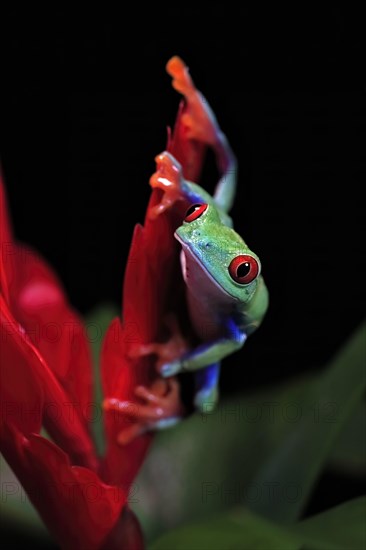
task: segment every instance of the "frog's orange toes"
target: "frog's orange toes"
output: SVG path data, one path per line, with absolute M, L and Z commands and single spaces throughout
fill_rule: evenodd
M 171 154 L 165 151 L 155 158 L 157 169 L 150 179 L 150 185 L 154 188 L 160 188 L 164 193 L 161 202 L 157 205 L 149 209 L 149 215 L 150 219 L 154 219 L 159 215 L 172 206 L 177 200 L 181 200 L 183 198 L 181 190 L 181 187 L 183 180 L 182 168 L 180 164 Z
M 174 56 L 168 62 L 166 68 L 167 72 L 173 77 L 172 86 L 185 97 L 186 105 L 180 121 L 185 126 L 188 139 L 199 141 L 212 147 L 220 140 L 219 136 L 220 130 L 214 114 L 206 99 L 196 88 L 189 74 L 188 68 L 178 56 Z
M 157 379 L 152 384 L 150 388 L 143 386 L 137 386 L 134 391 L 135 395 L 148 404 L 141 404 L 129 401 L 122 401 L 112 398 L 106 399 L 103 404 L 105 410 L 113 410 L 126 415 L 131 418 L 133 424 L 121 430 L 118 435 L 117 440 L 118 444 L 125 445 L 129 443 L 139 436 L 149 431 L 153 431 L 166 428 L 175 424 L 183 417 L 184 410 L 179 395 L 179 383 L 174 379 L 167 380 Z
M 116 412 L 129 417 L 135 422 L 144 423 L 150 422 L 158 419 L 164 416 L 164 410 L 162 407 L 155 405 L 156 406 L 138 404 L 138 403 L 126 400 L 124 401 L 112 398 L 104 400 L 102 408 L 106 411 L 116 411 Z
M 150 177 L 150 185 L 153 187 L 158 187 L 165 191 L 172 188 L 181 190 L 180 188 L 183 177 L 181 164 L 177 161 L 173 155 L 166 151 L 165 151 L 155 157 L 157 171 Z
M 183 61 L 179 56 L 174 56 L 166 63 L 166 70 L 171 77 L 173 78 L 172 85 L 179 92 L 186 97 L 197 91 L 191 77 L 189 74 L 189 69 Z
M 136 404 L 126 400 L 124 401 L 120 400 L 116 398 L 105 398 L 102 404 L 103 411 L 114 411 L 131 416 L 135 416 L 136 412 Z

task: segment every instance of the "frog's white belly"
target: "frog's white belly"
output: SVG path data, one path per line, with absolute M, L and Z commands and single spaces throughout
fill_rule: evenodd
M 190 317 L 195 331 L 200 338 L 204 341 L 216 339 L 224 335 L 224 320 L 233 314 L 238 304 L 237 300 L 231 296 L 220 286 L 188 248 L 183 246 L 180 257 L 183 277 L 187 287 L 187 300 Z

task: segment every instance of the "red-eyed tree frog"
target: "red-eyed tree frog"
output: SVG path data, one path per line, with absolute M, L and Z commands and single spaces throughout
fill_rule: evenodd
M 228 213 L 233 204 L 236 185 L 236 161 L 225 136 L 220 129 L 207 101 L 196 89 L 185 65 L 178 57 L 172 57 L 166 68 L 173 78 L 173 86 L 185 96 L 188 108 L 183 116 L 189 137 L 212 147 L 215 152 L 218 166 L 223 175 L 218 183 L 213 197 L 197 184 L 184 180 L 180 164 L 167 150 L 157 157 L 157 170 L 150 182 L 153 187 L 159 187 L 165 192 L 162 200 L 152 215 L 158 215 L 171 206 L 182 195 L 191 203 L 182 224 L 175 232 L 175 237 L 181 245 L 181 268 L 186 287 L 186 296 L 191 323 L 202 344 L 172 361 L 162 364 L 159 370 L 163 377 L 169 377 L 185 371 L 195 371 L 197 387 L 194 403 L 199 410 L 209 412 L 217 403 L 220 360 L 241 348 L 247 337 L 260 325 L 268 306 L 268 293 L 261 272 L 261 265 L 258 257 L 235 231 Z
M 190 321 L 200 342 L 195 349 L 187 348 L 174 319 L 169 322 L 172 335 L 170 342 L 139 345 L 134 356 L 153 354 L 157 355 L 157 368 L 162 378 L 158 380 L 149 388 L 138 386 L 134 394 L 147 404 L 135 408 L 133 404 L 109 400 L 104 407 L 122 410 L 134 417 L 137 423 L 120 433 L 120 443 L 125 444 L 138 435 L 148 430 L 160 429 L 173 425 L 180 420 L 180 413 L 176 406 L 178 399 L 178 385 L 174 376 L 183 372 L 194 371 L 196 381 L 195 408 L 202 412 L 210 412 L 217 404 L 220 363 L 222 359 L 241 348 L 249 335 L 260 325 L 268 307 L 268 293 L 261 272 L 261 265 L 258 257 L 235 231 L 228 212 L 233 205 L 236 187 L 236 159 L 206 100 L 196 89 L 186 66 L 180 58 L 174 57 L 167 63 L 167 71 L 173 78 L 173 87 L 185 96 L 186 107 L 181 119 L 188 138 L 213 148 L 219 170 L 222 175 L 212 196 L 200 186 L 184 179 L 180 164 L 172 154 L 165 151 L 156 157 L 157 170 L 150 180 L 150 185 L 164 190 L 161 202 L 150 211 L 151 218 L 156 217 L 183 198 L 190 204 L 182 223 L 176 230 L 174 235 L 181 245 L 180 257 L 182 274 L 186 287 L 186 298 Z

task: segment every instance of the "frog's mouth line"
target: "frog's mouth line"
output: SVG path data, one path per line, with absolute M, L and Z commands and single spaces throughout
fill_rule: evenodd
M 208 279 L 210 279 L 222 295 L 224 294 L 229 298 L 234 301 L 239 301 L 237 298 L 225 290 L 222 286 L 209 272 L 199 257 L 192 251 L 187 243 L 175 232 L 174 236 L 182 246 L 182 252 L 184 259 L 182 263 L 183 277 L 187 284 L 186 258 L 186 254 L 190 255 L 196 261 L 199 266 L 204 272 Z

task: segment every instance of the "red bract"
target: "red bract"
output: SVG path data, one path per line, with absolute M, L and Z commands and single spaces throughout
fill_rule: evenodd
M 167 336 L 168 314 L 175 299 L 178 276 L 178 246 L 173 236 L 187 206 L 183 200 L 173 209 L 168 209 L 156 217 L 150 215 L 163 196 L 160 189 L 153 189 L 144 226 L 135 226 L 123 287 L 123 315 L 111 323 L 103 344 L 102 365 L 107 451 L 103 458 L 97 457 L 85 411 L 92 402 L 92 378 L 90 352 L 82 322 L 70 306 L 59 281 L 48 265 L 33 251 L 14 241 L 9 223 L 3 186 L 0 181 L 0 234 L 1 394 L 0 443 L 1 451 L 22 484 L 45 523 L 63 548 L 84 549 L 142 548 L 143 544 L 138 522 L 127 506 L 128 492 L 154 436 L 149 429 L 149 415 L 143 399 L 144 388 L 149 388 L 164 400 L 163 417 L 180 416 L 182 412 L 177 381 L 160 379 L 155 368 L 153 355 L 139 356 L 135 349 L 151 342 L 164 342 Z M 180 161 L 185 176 L 194 180 L 201 170 L 204 146 L 187 135 L 183 119 L 189 109 L 189 103 L 181 105 L 173 135 L 169 137 L 168 150 Z M 114 401 L 127 406 L 116 410 L 107 405 Z M 140 409 L 139 414 L 130 414 L 131 404 Z M 43 425 L 51 439 L 39 434 Z
M 64 548 L 99 548 L 115 526 L 126 503 L 128 487 L 124 489 L 106 484 L 98 474 L 99 464 L 86 420 L 82 413 L 84 404 L 91 401 L 91 372 L 88 345 L 80 320 L 68 305 L 58 281 L 41 259 L 13 241 L 7 217 L 4 190 L 1 182 L 1 289 L 0 302 L 1 324 L 1 422 L 0 441 L 1 451 L 27 492 L 48 528 Z M 39 435 L 43 423 L 53 442 Z M 51 327 L 58 331 L 58 338 L 53 338 L 44 330 Z M 66 334 L 64 324 L 67 320 L 67 330 L 73 329 Z

